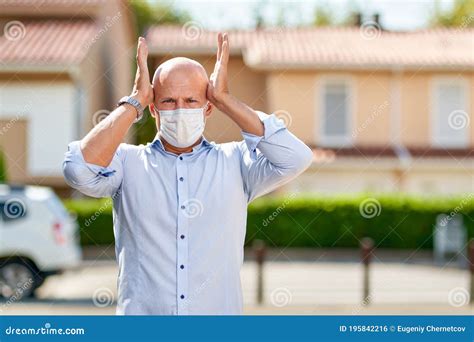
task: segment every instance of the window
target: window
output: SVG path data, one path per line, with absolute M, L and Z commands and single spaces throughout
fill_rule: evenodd
M 432 104 L 432 141 L 434 146 L 450 148 L 458 148 L 467 147 L 469 143 L 469 123 L 470 119 L 467 109 L 467 81 L 457 78 L 440 78 L 435 80 L 432 92 L 433 101 Z
M 63 218 L 67 219 L 70 216 L 68 212 L 64 206 L 59 198 L 54 194 L 52 194 L 47 201 L 47 205 L 56 218 Z
M 351 143 L 351 107 L 352 99 L 350 82 L 346 79 L 327 79 L 322 81 L 321 94 L 321 108 L 320 133 L 321 141 L 324 145 L 341 146 L 347 145 Z

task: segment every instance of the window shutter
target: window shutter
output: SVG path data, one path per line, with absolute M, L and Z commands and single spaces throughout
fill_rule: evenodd
M 461 83 L 442 83 L 437 85 L 435 93 L 436 101 L 435 116 L 436 123 L 434 133 L 434 141 L 438 146 L 447 147 L 465 147 L 468 143 L 468 115 L 465 107 L 464 88 Z
M 324 116 L 323 135 L 329 139 L 334 138 L 339 140 L 343 140 L 347 138 L 349 132 L 348 121 L 348 100 L 349 92 L 347 84 L 343 82 L 332 82 L 325 85 L 323 101 L 324 101 Z

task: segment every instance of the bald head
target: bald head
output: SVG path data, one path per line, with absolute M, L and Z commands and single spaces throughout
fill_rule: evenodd
M 194 60 L 188 58 L 182 57 L 177 57 L 168 60 L 159 65 L 155 72 L 152 84 L 161 83 L 166 80 L 166 78 L 175 76 L 176 74 L 180 74 L 182 73 L 194 76 L 203 80 L 208 81 L 208 77 L 206 72 L 203 66 L 198 62 Z

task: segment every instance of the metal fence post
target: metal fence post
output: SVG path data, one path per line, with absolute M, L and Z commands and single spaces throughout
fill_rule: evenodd
M 360 244 L 362 257 L 363 269 L 363 298 L 362 305 L 370 305 L 370 279 L 369 268 L 374 248 L 374 241 L 370 238 L 363 238 Z
M 263 301 L 263 295 L 264 283 L 263 274 L 264 262 L 266 251 L 266 247 L 264 241 L 260 240 L 255 240 L 253 244 L 254 254 L 255 252 L 255 257 L 257 265 L 257 303 L 262 305 Z

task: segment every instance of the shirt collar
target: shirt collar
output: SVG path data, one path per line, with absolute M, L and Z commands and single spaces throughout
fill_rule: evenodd
M 198 145 L 197 145 L 193 147 L 192 153 L 199 151 L 201 148 L 211 146 L 211 144 L 203 135 L 201 141 Z M 151 146 L 156 148 L 159 150 L 165 151 L 166 152 L 162 143 L 162 142 L 159 137 L 159 133 L 157 133 L 154 138 L 151 144 Z

